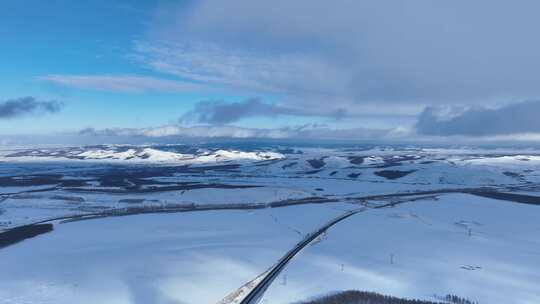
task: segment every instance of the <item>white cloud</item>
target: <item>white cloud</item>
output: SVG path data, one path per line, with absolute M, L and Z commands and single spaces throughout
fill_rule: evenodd
M 183 92 L 206 91 L 211 89 L 207 86 L 194 83 L 143 76 L 127 75 L 47 75 L 38 78 L 40 79 L 49 82 L 61 85 L 79 88 L 132 93 L 151 92 Z
M 371 139 L 376 140 L 393 139 L 403 139 L 410 135 L 409 131 L 405 129 L 367 129 L 363 128 L 343 129 L 335 129 L 317 125 L 307 125 L 272 129 L 254 128 L 248 128 L 233 126 L 207 126 L 209 125 L 199 126 L 185 127 L 177 125 L 168 125 L 164 126 L 151 128 L 129 128 L 107 129 L 98 130 L 90 128 L 79 131 L 79 135 L 97 136 L 150 137 L 148 138 L 171 137 L 208 138 L 254 138 L 277 139 L 291 139 L 358 140 L 364 140 Z

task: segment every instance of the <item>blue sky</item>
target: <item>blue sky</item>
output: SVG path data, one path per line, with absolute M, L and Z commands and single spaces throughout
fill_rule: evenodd
M 194 91 L 180 94 L 167 92 L 137 93 L 116 92 L 112 90 L 90 90 L 60 86 L 44 81 L 39 77 L 52 74 L 67 75 L 123 75 L 156 76 L 156 73 L 135 63 L 129 57 L 134 41 L 143 38 L 153 11 L 160 3 L 155 1 L 62 1 L 6 1 L 0 4 L 0 17 L 2 24 L 0 31 L 3 46 L 0 52 L 3 58 L 1 65 L 0 84 L 3 100 L 25 96 L 37 96 L 45 100 L 52 99 L 65 101 L 65 107 L 63 111 L 53 116 L 31 116 L 16 120 L 0 121 L 2 133 L 43 133 L 78 129 L 90 126 L 103 127 L 140 127 L 163 124 L 173 121 L 192 104 L 200 99 L 234 97 L 222 94 L 201 94 Z
M 55 74 L 78 75 L 128 74 L 147 75 L 157 74 L 134 63 L 127 57 L 134 41 L 144 36 L 152 11 L 159 3 L 152 1 L 63 1 L 3 1 L 0 5 L 0 17 L 2 24 L 0 31 L 3 46 L 0 52 L 2 56 L 0 79 L 0 89 L 3 93 L 2 99 L 16 98 L 20 96 L 38 96 L 42 99 L 64 100 L 66 105 L 62 112 L 55 115 L 38 117 L 30 116 L 15 120 L 0 121 L 2 133 L 22 133 L 49 132 L 79 129 L 89 126 L 106 127 L 140 127 L 152 124 L 163 124 L 174 119 L 192 103 L 202 98 L 212 97 L 195 93 L 179 94 L 162 93 L 146 94 L 130 94 L 105 90 L 88 90 L 58 86 L 39 79 L 43 75 Z
M 239 0 L 223 1 L 128 1 L 8 0 L 0 2 L 0 134 L 45 134 L 74 133 L 86 128 L 97 130 L 129 130 L 134 134 L 161 134 L 158 128 L 175 128 L 180 135 L 187 130 L 236 130 L 230 134 L 267 134 L 274 129 L 284 136 L 307 128 L 341 136 L 383 134 L 390 136 L 502 136 L 540 133 L 540 123 L 524 113 L 537 113 L 540 90 L 537 81 L 540 68 L 540 43 L 534 38 L 540 23 L 534 13 L 540 9 L 538 2 L 526 0 L 516 4 L 503 1 L 457 1 L 442 3 L 424 0 L 408 1 L 361 1 L 343 0 L 330 4 L 325 1 L 257 1 Z M 520 126 L 502 129 L 493 122 L 494 117 L 504 117 L 507 110 L 522 113 Z

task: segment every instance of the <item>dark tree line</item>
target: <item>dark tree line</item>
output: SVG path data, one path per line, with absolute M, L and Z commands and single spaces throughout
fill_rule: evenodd
M 448 295 L 440 299 L 445 302 L 436 302 L 413 299 L 406 299 L 390 296 L 388 296 L 372 292 L 349 290 L 330 295 L 324 296 L 314 300 L 298 303 L 296 304 L 446 304 L 450 303 L 455 304 L 479 304 L 466 299 L 458 297 L 454 295 Z

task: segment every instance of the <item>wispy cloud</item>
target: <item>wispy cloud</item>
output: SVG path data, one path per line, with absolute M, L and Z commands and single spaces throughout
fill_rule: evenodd
M 48 75 L 39 77 L 39 79 L 56 84 L 78 88 L 131 93 L 152 92 L 191 92 L 208 91 L 212 89 L 206 85 L 202 85 L 194 83 L 143 76 L 127 75 Z
M 20 97 L 22 98 L 10 99 L 0 103 L 0 119 L 10 119 L 28 115 L 36 115 L 59 112 L 63 106 L 63 103 L 58 101 L 53 100 L 49 101 L 39 101 L 32 97 Z
M 176 76 L 180 78 L 209 84 L 229 87 L 239 90 L 251 92 L 291 94 L 292 95 L 321 95 L 325 96 L 341 94 L 346 88 L 346 81 L 342 71 L 329 64 L 325 60 L 314 53 L 267 54 L 241 49 L 228 48 L 209 42 L 185 42 L 179 43 L 162 41 L 150 43 L 138 41 L 136 44 L 134 57 L 141 63 L 159 72 Z

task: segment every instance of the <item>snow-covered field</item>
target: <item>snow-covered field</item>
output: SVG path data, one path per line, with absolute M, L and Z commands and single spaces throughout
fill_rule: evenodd
M 423 200 L 378 210 L 373 210 L 355 215 L 328 231 L 324 241 L 307 248 L 289 266 L 267 292 L 265 296 L 267 303 L 290 303 L 334 291 L 354 289 L 372 291 L 407 298 L 418 298 L 434 301 L 448 294 L 454 294 L 483 303 L 505 303 L 528 304 L 540 303 L 540 274 L 537 269 L 540 264 L 540 211 L 540 207 L 482 198 L 464 194 L 441 195 L 438 200 Z
M 252 211 L 217 211 L 186 213 L 135 215 L 127 217 L 98 219 L 58 224 L 53 232 L 38 237 L 0 250 L 0 303 L 214 303 L 273 264 L 282 254 L 296 243 L 303 233 L 307 233 L 342 211 L 338 209 L 348 207 L 312 205 Z M 297 220 L 304 216 L 304 221 Z
M 533 149 L 497 149 L 349 146 L 309 147 L 262 144 L 253 146 L 179 145 L 148 146 L 108 145 L 85 147 L 25 148 L 0 150 L 0 232 L 32 223 L 52 221 L 55 230 L 0 249 L 0 303 L 215 303 L 264 272 L 308 234 L 346 211 L 365 207 L 369 208 L 337 224 L 306 248 L 285 268 L 267 291 L 261 303 L 291 303 L 346 289 L 372 291 L 395 296 L 433 300 L 448 294 L 455 294 L 482 303 L 540 303 L 539 277 L 534 270 L 540 263 L 540 220 L 539 182 L 540 152 Z M 86 215 L 101 216 L 96 219 L 63 223 L 59 219 Z M 391 208 L 372 208 L 387 203 L 400 203 Z M 520 194 L 503 197 L 497 193 Z

